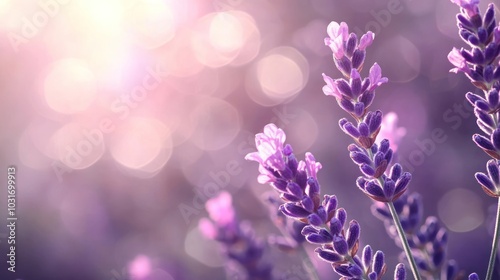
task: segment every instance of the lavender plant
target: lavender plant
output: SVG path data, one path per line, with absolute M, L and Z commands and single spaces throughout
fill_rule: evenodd
M 322 166 L 311 153 L 306 153 L 304 161 L 298 161 L 290 144 L 284 145 L 286 137 L 285 133 L 273 124 L 269 124 L 264 127 L 263 133 L 257 134 L 255 140 L 258 151 L 248 154 L 245 158 L 259 163 L 259 172 L 258 181 L 263 184 L 268 183 L 278 192 L 283 203 L 279 207 L 280 211 L 289 218 L 294 219 L 306 224 L 302 230 L 302 234 L 309 243 L 321 246 L 314 249 L 319 258 L 331 264 L 334 271 L 341 275 L 343 279 L 381 279 L 387 270 L 384 261 L 384 255 L 382 251 L 373 252 L 369 245 L 365 246 L 361 258 L 357 254 L 359 248 L 360 226 L 357 221 L 351 220 L 346 226 L 347 212 L 342 208 L 337 208 L 338 204 L 336 196 L 332 195 L 324 195 L 322 201 L 320 195 L 320 186 L 317 175 Z M 404 264 L 399 264 L 396 268 L 394 275 L 395 279 L 406 279 Z
M 466 93 L 466 98 L 473 106 L 478 126 L 485 135 L 474 134 L 472 138 L 476 145 L 492 158 L 486 163 L 487 174 L 479 172 L 474 175 L 486 194 L 498 199 L 495 228 L 486 279 L 492 279 L 496 258 L 500 228 L 500 143 L 500 132 L 499 121 L 500 101 L 499 95 L 500 85 L 500 26 L 497 26 L 495 18 L 495 5 L 490 3 L 485 13 L 481 15 L 479 8 L 479 0 L 450 0 L 461 8 L 457 16 L 457 22 L 460 38 L 469 45 L 470 49 L 459 49 L 455 48 L 448 54 L 448 59 L 456 67 L 449 71 L 456 73 L 463 72 L 467 76 L 474 86 L 483 92 L 483 96 L 470 92 Z
M 375 35 L 371 32 L 367 32 L 358 40 L 357 34 L 349 33 L 347 23 L 331 22 L 327 29 L 329 37 L 325 39 L 325 44 L 330 47 L 333 53 L 333 59 L 337 68 L 346 78 L 333 79 L 323 73 L 323 77 L 326 84 L 323 88 L 324 94 L 334 97 L 341 108 L 352 116 L 355 122 L 354 124 L 343 117 L 339 122 L 341 129 L 348 135 L 352 137 L 355 143 L 349 145 L 350 157 L 358 166 L 363 175 L 357 178 L 356 184 L 366 195 L 375 201 L 384 203 L 387 207 L 392 218 L 403 248 L 415 279 L 420 279 L 420 274 L 394 203 L 397 199 L 405 193 L 411 179 L 410 172 L 404 172 L 400 164 L 391 164 L 393 153 L 389 140 L 383 139 L 379 144 L 375 143 L 377 136 L 380 131 L 383 115 L 382 111 L 367 111 L 375 98 L 375 90 L 383 84 L 388 82 L 387 78 L 382 76 L 380 65 L 376 63 L 369 69 L 369 77 L 362 79 L 359 73 L 363 67 L 366 54 L 366 48 L 372 44 Z

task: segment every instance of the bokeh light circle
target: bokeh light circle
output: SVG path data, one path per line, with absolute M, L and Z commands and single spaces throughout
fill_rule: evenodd
M 397 82 L 401 83 L 408 82 L 416 78 L 420 74 L 421 62 L 421 55 L 419 49 L 408 38 L 401 36 L 397 36 L 388 40 L 380 42 L 382 45 L 377 50 L 375 56 L 381 61 L 386 61 L 389 63 L 383 63 L 382 68 L 382 75 L 388 77 L 390 82 Z M 397 61 L 397 63 L 390 63 L 390 61 Z
M 155 119 L 134 117 L 129 119 L 117 127 L 113 133 L 110 142 L 110 151 L 111 155 L 115 161 L 126 168 L 140 170 L 147 172 L 156 172 L 159 168 L 163 167 L 170 157 L 172 152 L 172 143 L 170 137 L 170 131 L 163 123 Z
M 72 58 L 56 61 L 45 78 L 43 88 L 45 99 L 49 107 L 58 112 L 65 114 L 72 114 L 81 112 L 87 109 L 96 97 L 97 89 L 96 80 L 94 74 L 83 61 Z
M 55 132 L 51 139 L 51 145 L 55 152 L 56 159 L 69 168 L 74 169 L 85 169 L 97 162 L 103 155 L 105 150 L 104 137 L 103 133 L 99 129 L 93 128 L 87 128 L 76 122 L 70 122 Z
M 461 188 L 454 189 L 446 193 L 438 202 L 438 209 L 439 217 L 450 230 L 456 232 L 468 232 L 473 230 L 478 227 L 484 222 L 485 216 L 481 200 L 477 194 L 469 190 Z
M 246 83 L 247 91 L 251 99 L 257 103 L 264 106 L 272 106 L 289 100 L 297 95 L 305 86 L 307 82 L 309 74 L 309 65 L 305 57 L 297 50 L 291 47 L 278 47 L 269 52 L 255 64 L 253 73 L 249 73 Z
M 131 23 L 130 25 L 133 31 L 135 42 L 139 45 L 147 49 L 151 49 L 159 47 L 172 39 L 175 34 L 175 27 L 174 12 L 170 6 L 165 1 L 159 0 L 142 0 L 137 2 L 130 10 L 129 14 Z
M 194 108 L 190 115 L 191 120 L 197 125 L 191 137 L 192 142 L 201 149 L 206 150 L 218 150 L 228 145 L 237 135 L 241 128 L 241 121 L 240 115 L 235 107 L 226 101 L 217 98 L 203 97 Z
M 209 67 L 217 68 L 227 65 L 237 58 L 240 52 L 244 47 L 249 39 L 256 37 L 251 34 L 256 32 L 254 26 L 248 21 L 250 16 L 241 12 L 228 11 L 208 14 L 199 20 L 193 29 L 191 40 L 191 45 L 194 51 L 196 57 L 200 63 Z M 250 58 L 252 55 L 252 51 L 250 51 Z

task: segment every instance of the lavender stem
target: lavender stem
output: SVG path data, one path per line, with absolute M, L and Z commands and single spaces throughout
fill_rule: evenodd
M 421 276 L 419 275 L 418 268 L 415 261 L 413 256 L 405 234 L 403 229 L 398 215 L 394 206 L 393 202 L 388 202 L 387 204 L 389 207 L 390 212 L 394 221 L 398 234 L 402 242 L 403 247 L 412 271 L 413 275 L 416 280 L 421 280 Z M 498 224 L 498 219 L 497 221 L 497 226 Z M 500 208 L 500 204 L 499 202 L 499 206 Z
M 496 258 L 496 254 L 498 247 L 498 242 L 500 234 L 500 199 L 499 197 L 498 203 L 495 226 L 494 235 L 490 257 L 488 267 L 486 278 L 486 280 L 491 280 L 493 276 L 494 269 Z

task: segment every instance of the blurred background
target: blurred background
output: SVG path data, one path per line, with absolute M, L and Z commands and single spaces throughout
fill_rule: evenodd
M 385 252 L 390 276 L 396 263 L 399 250 L 387 236 L 383 223 L 373 217 L 370 211 L 371 202 L 354 185 L 360 170 L 350 161 L 346 147 L 350 142 L 338 127 L 338 120 L 346 115 L 331 97 L 323 96 L 321 72 L 335 78 L 341 76 L 332 63 L 331 51 L 323 43 L 329 21 L 346 21 L 358 35 L 371 29 L 377 36 L 369 49 L 362 77 L 376 60 L 390 82 L 378 89 L 373 107 L 399 114 L 399 126 L 406 127 L 406 135 L 399 147 L 398 156 L 404 167 L 414 173 L 410 189 L 424 196 L 425 216 L 437 215 L 449 232 L 449 258 L 456 259 L 466 274 L 476 271 L 484 277 L 489 256 L 491 219 L 488 208 L 496 202 L 485 195 L 473 177 L 475 172 L 484 170 L 488 157 L 472 143 L 471 135 L 479 131 L 463 95 L 474 89 L 464 76 L 448 73 L 451 66 L 446 57 L 453 46 L 461 47 L 455 21 L 458 8 L 448 0 L 188 0 L 184 1 L 168 0 L 0 0 L 0 91 L 2 186 L 7 185 L 7 166 L 16 166 L 17 199 L 16 274 L 7 271 L 7 228 L 0 226 L 1 279 L 96 279 L 101 280 L 144 279 L 164 280 L 201 279 L 225 279 L 223 264 L 217 245 L 203 238 L 197 229 L 198 219 L 207 216 L 203 203 L 222 189 L 231 193 L 239 218 L 250 220 L 260 237 L 277 232 L 259 196 L 270 187 L 257 184 L 257 164 L 243 160 L 245 154 L 254 150 L 253 136 L 271 121 L 283 128 L 298 157 L 310 150 L 323 165 L 319 178 L 323 193 L 336 194 L 351 219 L 358 219 L 362 228 L 361 241 Z M 282 275 L 301 263 L 298 258 L 283 258 L 275 253 L 275 275 Z M 317 263 L 322 279 L 338 278 L 327 264 Z M 7 191 L 2 187 L 0 215 L 7 217 Z M 292 273 L 288 279 L 304 279 Z

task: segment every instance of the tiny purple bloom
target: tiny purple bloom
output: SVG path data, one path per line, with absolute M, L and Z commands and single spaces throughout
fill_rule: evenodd
M 323 73 L 323 78 L 326 84 L 327 85 L 323 86 L 323 91 L 325 95 L 329 96 L 333 96 L 336 98 L 340 98 L 342 97 L 333 79 Z
M 450 72 L 457 73 L 460 71 L 467 73 L 470 73 L 470 69 L 465 59 L 457 48 L 453 48 L 453 49 L 448 55 L 448 59 L 456 68 L 451 69 Z
M 375 64 L 370 68 L 369 75 L 370 83 L 369 90 L 373 90 L 375 89 L 384 83 L 386 83 L 388 82 L 388 78 L 386 77 L 382 77 L 381 69 L 379 65 L 377 63 L 373 63 Z
M 283 146 L 286 136 L 283 130 L 279 128 L 274 124 L 265 125 L 263 133 L 258 133 L 255 138 L 256 146 L 259 152 L 248 153 L 244 159 L 256 161 L 265 167 L 269 167 L 280 171 L 284 170 L 286 166 L 283 156 Z
M 327 28 L 327 32 L 330 38 L 325 38 L 325 44 L 329 46 L 332 50 L 333 54 L 337 60 L 344 56 L 344 43 L 348 38 L 348 25 L 344 22 L 339 23 L 332 21 Z
M 315 158 L 312 153 L 307 152 L 305 155 L 306 168 L 308 176 L 311 177 L 312 177 L 317 180 L 317 173 L 322 167 L 321 163 L 317 162 L 316 162 Z
M 367 33 L 363 35 L 360 39 L 360 42 L 358 47 L 360 50 L 364 50 L 373 43 L 373 42 L 375 35 L 373 32 L 369 31 Z

